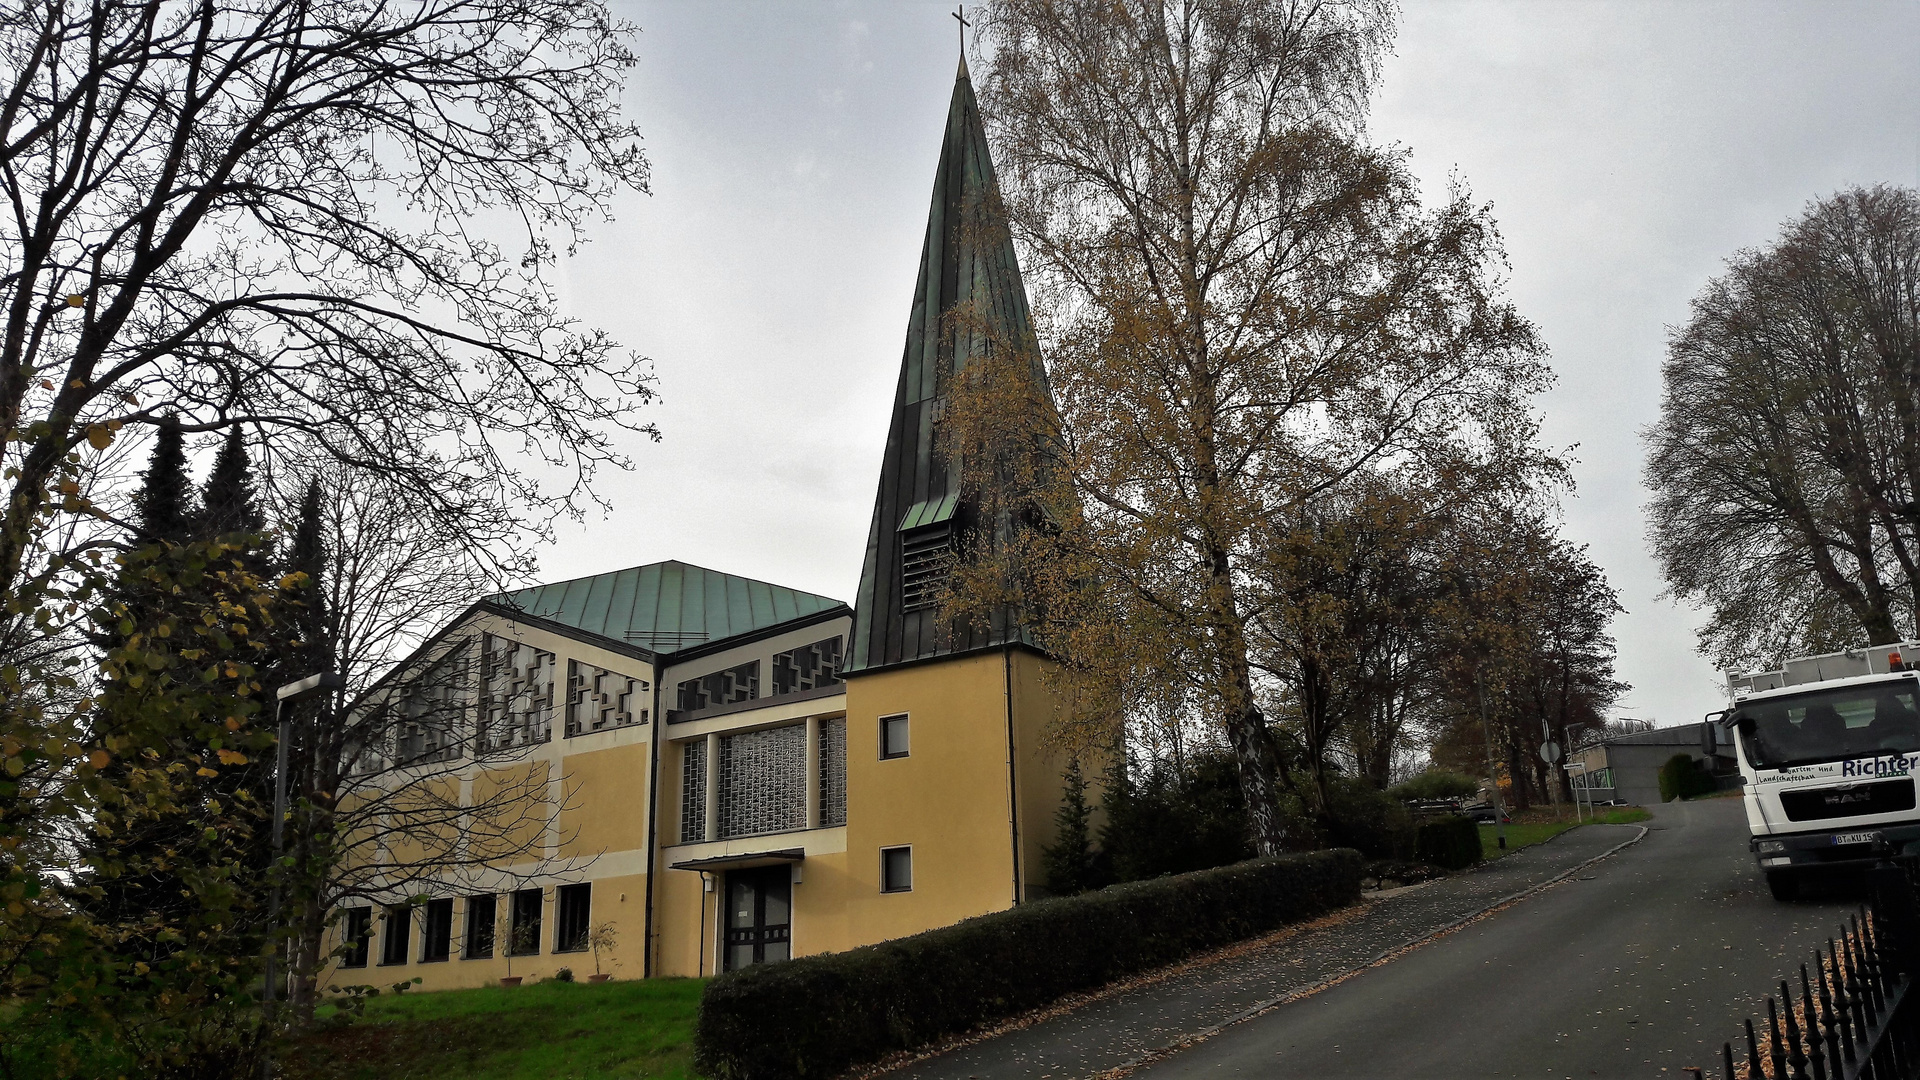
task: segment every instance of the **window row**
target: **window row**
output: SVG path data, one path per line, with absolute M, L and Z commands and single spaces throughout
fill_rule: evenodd
M 775 654 L 771 659 L 772 697 L 831 687 L 841 682 L 843 638 L 836 636 Z M 683 714 L 724 705 L 756 700 L 761 697 L 761 669 L 759 659 L 680 682 L 676 689 L 676 709 Z
M 476 755 L 541 744 L 551 739 L 558 666 L 556 654 L 496 634 L 480 635 L 478 664 L 473 658 L 474 640 L 460 641 L 407 683 L 398 705 L 399 712 L 390 751 L 394 764 L 405 765 L 459 760 L 470 732 Z M 568 660 L 564 688 L 564 732 L 569 737 L 649 723 L 651 682 L 575 660 Z M 377 764 L 380 755 L 368 755 L 368 764 Z
M 476 894 L 465 898 L 465 923 L 459 938 L 461 959 L 493 958 L 498 948 L 505 956 L 539 955 L 543 938 L 544 890 L 536 887 L 503 894 Z M 453 898 L 437 898 L 418 906 L 404 904 L 387 906 L 380 912 L 378 962 L 382 966 L 451 960 L 455 947 Z M 557 886 L 554 898 L 556 913 L 551 949 L 555 954 L 587 950 L 591 928 L 591 883 Z M 341 967 L 366 968 L 374 951 L 374 908 L 356 907 L 343 910 Z M 504 936 L 499 933 L 499 907 L 503 895 L 508 907 Z M 415 923 L 419 930 L 417 949 L 414 943 Z

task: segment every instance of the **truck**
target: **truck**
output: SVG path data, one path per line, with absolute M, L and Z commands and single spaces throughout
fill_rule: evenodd
M 1730 708 L 1718 717 L 1733 735 L 1743 782 L 1743 799 L 1751 833 L 1750 849 L 1775 899 L 1794 900 L 1810 876 L 1868 867 L 1883 853 L 1920 855 L 1920 811 L 1916 811 L 1915 772 L 1920 769 L 1920 643 L 1904 642 L 1792 659 L 1776 671 L 1728 675 Z

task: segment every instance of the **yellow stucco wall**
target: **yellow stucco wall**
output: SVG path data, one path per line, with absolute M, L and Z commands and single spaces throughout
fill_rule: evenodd
M 1030 656 L 992 652 L 854 676 L 848 683 L 848 863 L 843 948 L 909 934 L 1011 906 L 1015 900 L 1014 793 L 1010 791 L 1008 728 L 1008 673 L 1012 672 L 1015 739 L 1044 725 L 1046 700 L 1039 684 L 1027 685 Z M 907 844 L 913 848 L 913 891 L 889 894 L 880 892 L 880 849 Z M 879 717 L 908 713 L 911 751 L 907 758 L 884 760 L 879 757 Z M 1031 816 L 1043 795 L 1018 797 L 1020 818 Z M 1030 772 L 1033 767 L 1016 752 L 1012 773 Z
M 552 773 L 548 760 L 531 760 L 503 767 L 481 769 L 471 783 L 471 805 L 488 809 L 479 828 L 469 830 L 468 841 L 474 851 L 484 858 L 494 851 L 517 856 L 540 850 L 551 812 L 550 802 L 545 798 Z M 476 811 L 475 818 L 484 816 Z
M 1011 653 L 1015 756 L 1018 799 L 1023 900 L 1046 895 L 1043 862 L 1043 850 L 1054 843 L 1057 830 L 1056 815 L 1064 789 L 1065 757 L 1052 748 L 1048 736 L 1055 717 L 1056 697 L 1045 681 L 1045 668 L 1050 662 L 1024 650 Z
M 602 853 L 645 849 L 647 825 L 648 744 L 636 742 L 595 751 L 567 755 L 563 762 L 565 795 L 560 816 L 561 856 L 594 856 Z
M 715 894 L 704 892 L 700 875 L 694 872 L 662 869 L 655 895 L 655 970 L 657 974 L 674 976 L 713 975 L 713 942 L 717 940 Z

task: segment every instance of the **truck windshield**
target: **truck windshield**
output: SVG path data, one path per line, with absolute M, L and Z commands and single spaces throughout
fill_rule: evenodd
M 1736 719 L 1749 761 L 1757 768 L 1777 768 L 1920 750 L 1920 719 L 1916 715 L 1914 683 L 1908 680 L 1899 682 L 1815 692 L 1740 705 Z

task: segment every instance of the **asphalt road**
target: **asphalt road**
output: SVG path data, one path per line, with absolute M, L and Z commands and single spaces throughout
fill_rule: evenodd
M 1742 1017 L 1764 1014 L 1764 998 L 1861 899 L 1857 885 L 1843 884 L 1791 905 L 1772 901 L 1746 850 L 1746 824 L 1738 798 L 1659 806 L 1644 841 L 1545 891 L 1309 998 L 1274 1009 L 1136 1071 L 1157 1080 L 1181 1077 L 1679 1077 L 1686 1065 L 1707 1066 L 1717 1076 L 1720 1044 L 1736 1037 Z

